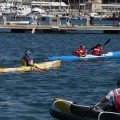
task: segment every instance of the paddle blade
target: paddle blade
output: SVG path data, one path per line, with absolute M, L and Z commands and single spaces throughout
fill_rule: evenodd
M 103 47 L 110 42 L 111 39 L 108 39 L 104 45 L 103 46 Z
M 42 69 L 39 69 L 40 72 L 46 72 Z
M 44 70 L 40 68 L 39 68 L 37 64 L 34 64 L 34 65 L 39 71 L 40 72 L 44 72 Z

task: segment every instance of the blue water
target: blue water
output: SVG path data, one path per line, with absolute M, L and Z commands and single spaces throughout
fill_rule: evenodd
M 99 102 L 110 90 L 116 88 L 116 83 L 119 78 L 120 80 L 120 60 L 115 60 L 109 59 L 111 60 L 92 61 L 88 61 L 82 62 L 78 61 L 66 62 L 61 62 L 61 65 L 59 69 L 50 70 L 46 70 L 44 73 L 38 72 L 14 73 L 4 73 L 0 74 L 0 120 L 56 120 L 49 115 L 49 110 L 52 106 L 53 100 L 56 96 L 57 97 L 77 102 L 79 104 L 92 106 Z M 87 50 L 94 46 L 98 43 L 104 44 L 111 37 L 111 41 L 104 47 L 104 53 L 112 51 L 120 51 L 120 35 L 114 34 L 113 35 L 109 34 L 41 34 L 43 33 L 37 34 L 30 34 L 8 33 L 0 33 L 0 49 L 1 47 L 0 54 L 1 57 L 0 62 L 0 68 L 16 67 L 20 66 L 20 60 L 23 55 L 25 50 L 29 50 L 32 52 L 31 56 L 34 60 L 35 63 L 47 61 L 48 56 L 63 55 L 71 55 L 75 49 L 79 47 L 80 44 L 85 44 Z

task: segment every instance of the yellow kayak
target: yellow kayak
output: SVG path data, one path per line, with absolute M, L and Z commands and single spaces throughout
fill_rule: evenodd
M 59 98 L 54 98 L 54 103 L 58 109 L 59 108 L 61 111 L 71 113 L 71 111 L 70 107 L 73 102 L 71 101 L 66 100 Z
M 15 68 L 0 68 L 0 73 L 9 72 L 20 72 L 33 71 L 39 71 L 38 67 L 39 68 L 44 70 L 45 69 L 50 69 L 59 67 L 61 62 L 60 60 L 55 60 L 57 61 L 52 61 L 46 62 L 35 64 L 38 68 L 34 67 L 26 66 L 28 67 L 24 66 Z

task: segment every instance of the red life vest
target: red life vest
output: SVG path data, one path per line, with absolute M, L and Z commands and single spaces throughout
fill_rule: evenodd
M 102 54 L 99 54 L 103 51 L 99 48 L 94 48 L 92 52 L 92 55 L 100 56 Z
M 115 107 L 115 111 L 120 113 L 120 94 L 115 91 L 117 90 L 113 90 L 115 97 L 116 102 L 114 106 Z
M 85 57 L 85 50 L 78 48 L 74 53 L 74 55 L 79 57 L 84 55 Z

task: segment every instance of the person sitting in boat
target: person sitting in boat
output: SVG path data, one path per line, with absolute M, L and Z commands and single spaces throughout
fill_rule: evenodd
M 21 58 L 21 65 L 24 66 L 33 66 L 33 61 L 30 56 L 31 52 L 29 51 L 25 51 L 25 55 Z
M 101 52 L 103 52 L 103 50 L 101 44 L 97 44 L 97 46 L 93 49 L 92 54 L 92 55 L 101 56 Z
M 86 55 L 86 53 L 84 49 L 85 49 L 85 46 L 84 45 L 80 45 L 80 47 L 75 50 L 74 55 L 80 57 L 85 57 Z
M 107 96 L 103 98 L 102 99 L 100 103 L 104 103 L 110 101 L 108 100 L 112 100 L 112 104 L 114 104 L 112 106 L 107 104 L 104 108 L 103 110 L 107 111 L 116 112 L 120 113 L 120 80 L 118 80 L 117 84 L 118 88 L 113 90 L 109 92 Z

